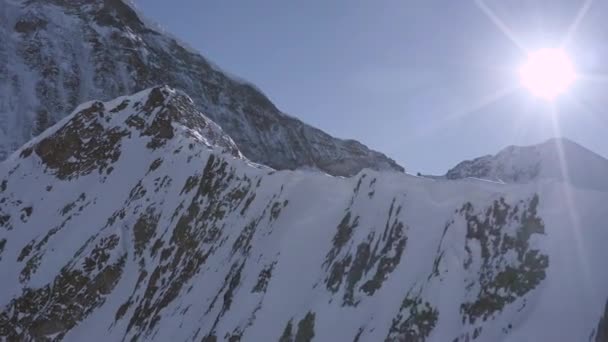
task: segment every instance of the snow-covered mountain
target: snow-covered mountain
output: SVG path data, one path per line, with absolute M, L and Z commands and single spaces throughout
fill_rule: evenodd
M 83 102 L 96 99 L 107 100 L 161 84 L 168 84 L 189 94 L 199 109 L 216 122 L 232 137 L 244 155 L 254 161 L 279 169 L 312 168 L 336 175 L 352 176 L 364 168 L 404 171 L 402 167 L 383 154 L 371 150 L 357 141 L 336 139 L 323 132 L 281 112 L 256 87 L 227 75 L 197 53 L 148 22 L 123 0 L 0 0 L 0 160 Z
M 198 111 L 186 95 L 167 87 L 159 87 L 107 102 L 89 102 L 11 155 L 0 168 L 0 340 L 46 340 L 272 341 L 608 341 L 608 273 L 605 269 L 608 213 L 605 209 L 608 192 L 561 181 L 539 180 L 529 184 L 504 184 L 466 180 L 435 180 L 394 172 L 365 170 L 350 179 L 309 171 L 276 171 L 246 160 L 223 131 Z
M 446 177 L 450 179 L 476 178 L 509 183 L 525 183 L 540 180 L 551 180 L 566 181 L 578 187 L 608 191 L 608 160 L 572 141 L 564 138 L 551 139 L 538 145 L 519 147 L 521 146 L 509 146 L 495 155 L 490 155 L 462 162 L 447 172 Z

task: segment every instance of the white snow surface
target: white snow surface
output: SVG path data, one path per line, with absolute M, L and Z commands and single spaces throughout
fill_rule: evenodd
M 447 173 L 447 178 L 453 179 L 470 178 L 477 178 L 500 182 L 513 183 L 526 183 L 541 180 L 548 180 L 565 181 L 575 186 L 592 190 L 608 191 L 608 160 L 601 156 L 566 138 L 555 138 L 534 146 L 510 146 L 493 156 L 485 156 L 469 161 L 465 161 L 461 163 Z
M 0 167 L 0 328 L 7 339 L 62 338 L 67 341 L 117 341 L 121 340 L 184 341 L 215 337 L 219 340 L 277 341 L 291 325 L 291 338 L 318 341 L 457 341 L 592 341 L 603 327 L 600 323 L 608 296 L 608 272 L 605 268 L 608 212 L 608 190 L 594 182 L 572 184 L 569 178 L 539 179 L 521 184 L 503 184 L 470 180 L 435 180 L 398 173 L 364 170 L 351 178 L 335 177 L 312 171 L 275 171 L 252 163 L 227 147 L 215 146 L 222 131 L 206 131 L 192 125 L 193 118 L 205 118 L 198 112 L 170 117 L 174 134 L 152 149 L 154 123 L 186 102 L 169 106 L 178 94 L 169 88 L 161 87 L 165 100 L 151 108 L 141 109 L 152 97 L 150 90 L 102 104 L 91 102 L 80 106 L 75 112 L 14 153 Z M 83 122 L 79 143 L 68 132 Z M 478 303 L 474 320 L 464 308 Z M 118 146 L 119 156 L 101 153 Z M 587 165 L 589 174 L 603 170 L 589 170 L 606 162 Z M 110 139 L 116 131 L 124 133 L 117 142 Z M 56 158 L 70 160 L 63 164 L 53 163 Z M 62 153 L 67 143 L 77 147 Z M 552 159 L 541 150 L 541 158 Z

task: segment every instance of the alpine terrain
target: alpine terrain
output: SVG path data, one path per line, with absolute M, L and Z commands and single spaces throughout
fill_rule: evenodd
M 567 139 L 554 139 L 535 146 L 509 147 L 495 155 L 462 162 L 442 177 L 417 177 L 406 173 L 393 160 L 355 141 L 336 139 L 281 112 L 257 88 L 222 71 L 194 51 L 146 21 L 130 4 L 119 0 L 0 0 L 0 319 L 0 341 L 268 341 L 291 342 L 324 341 L 451 341 L 569 341 L 608 342 L 608 210 L 608 160 Z
M 0 0 L 0 160 L 71 111 L 80 103 L 95 99 L 107 100 L 159 85 L 168 84 L 189 94 L 194 101 L 196 108 L 220 125 L 233 139 L 244 155 L 253 161 L 279 169 L 294 169 L 299 168 L 318 169 L 333 175 L 352 176 L 364 168 L 404 171 L 402 167 L 382 154 L 371 150 L 357 141 L 336 139 L 323 132 L 281 112 L 269 99 L 254 86 L 225 74 L 198 53 L 156 27 L 135 11 L 130 3 L 119 0 Z
M 163 85 L 107 102 L 92 101 L 81 105 L 71 114 L 12 154 L 0 167 L 0 337 L 10 340 L 296 341 L 606 341 L 608 337 L 608 272 L 604 272 L 608 192 L 601 188 L 603 182 L 579 184 L 567 179 L 545 178 L 543 172 L 529 182 L 507 184 L 474 180 L 435 180 L 394 172 L 365 170 L 350 178 L 335 177 L 314 171 L 278 171 L 247 161 L 227 133 L 197 110 L 197 104 L 183 93 Z M 572 160 L 595 160 L 591 167 L 604 168 L 608 161 L 572 144 Z M 535 148 L 543 155 L 545 144 Z
M 539 145 L 522 147 L 514 146 L 507 147 L 494 156 L 485 156 L 469 161 L 464 161 L 446 173 L 447 179 L 477 178 L 499 182 L 516 183 L 524 183 L 542 179 L 552 179 L 558 181 L 566 181 L 579 187 L 584 188 L 608 191 L 608 164 L 604 158 L 568 139 L 562 138 L 549 140 Z

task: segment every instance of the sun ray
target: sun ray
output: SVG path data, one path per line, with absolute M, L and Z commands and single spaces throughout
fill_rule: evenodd
M 480 100 L 465 108 L 448 114 L 438 120 L 434 120 L 429 126 L 416 130 L 414 136 L 418 137 L 428 135 L 446 125 L 454 120 L 461 119 L 482 109 L 513 93 L 521 88 L 520 86 L 509 85 L 484 96 Z
M 462 118 L 468 115 L 478 111 L 483 108 L 492 104 L 516 91 L 522 87 L 511 85 L 510 86 L 504 87 L 492 93 L 482 97 L 481 99 L 470 106 L 462 110 L 447 115 L 444 119 L 449 121 Z
M 568 28 L 560 46 L 562 48 L 566 47 L 569 43 L 573 36 L 576 32 L 580 24 L 586 15 L 594 0 L 585 0 L 582 5 L 574 19 L 572 23 Z
M 566 162 L 563 144 L 561 139 L 556 139 L 555 142 L 558 155 L 560 172 L 563 180 L 565 181 L 561 183 L 562 196 L 560 197 L 564 198 L 569 222 L 572 227 L 571 232 L 576 245 L 576 250 L 578 254 L 577 258 L 581 265 L 586 280 L 583 285 L 587 286 L 587 291 L 595 290 L 588 287 L 594 286 L 591 282 L 591 271 L 584 257 L 584 252 L 585 248 L 582 236 L 582 227 L 579 212 L 576 206 L 572 189 L 567 180 L 570 178 L 568 166 Z M 562 136 L 558 110 L 556 104 L 551 104 L 551 118 L 553 126 L 554 135 L 558 138 Z
M 561 137 L 562 133 L 561 132 L 561 127 L 559 121 L 557 106 L 555 103 L 550 103 L 551 115 L 550 115 L 553 131 L 554 136 L 557 138 Z M 565 179 L 567 179 L 568 173 L 563 152 L 563 148 L 561 143 L 558 138 L 556 141 L 557 147 L 556 145 L 560 164 L 560 170 L 561 176 Z
M 527 55 L 527 50 L 524 46 L 515 35 L 511 29 L 488 7 L 483 0 L 475 0 L 475 3 L 480 10 L 484 12 L 484 13 L 503 34 L 508 38 L 523 52 Z

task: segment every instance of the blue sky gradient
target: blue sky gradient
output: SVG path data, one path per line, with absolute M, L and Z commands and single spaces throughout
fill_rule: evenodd
M 322 1 L 318 0 L 304 1 L 134 0 L 142 13 L 199 51 L 222 68 L 255 84 L 282 110 L 338 137 L 355 139 L 394 158 L 410 172 L 441 174 L 462 160 L 496 152 L 506 146 L 538 143 L 555 135 L 555 122 L 552 118 L 553 107 L 559 112 L 557 119 L 562 134 L 603 155 L 608 155 L 608 127 L 607 104 L 608 78 L 606 38 L 608 3 L 597 1 L 592 3 L 566 48 L 580 72 L 595 75 L 593 81 L 578 81 L 568 93 L 558 99 L 553 106 L 518 89 L 517 67 L 525 60 L 525 53 L 489 19 L 474 1 L 412 0 L 363 1 L 349 0 Z M 508 1 L 486 1 L 487 6 L 509 27 L 517 41 L 528 50 L 559 45 L 584 2 L 571 0 L 533 1 L 512 0 Z

